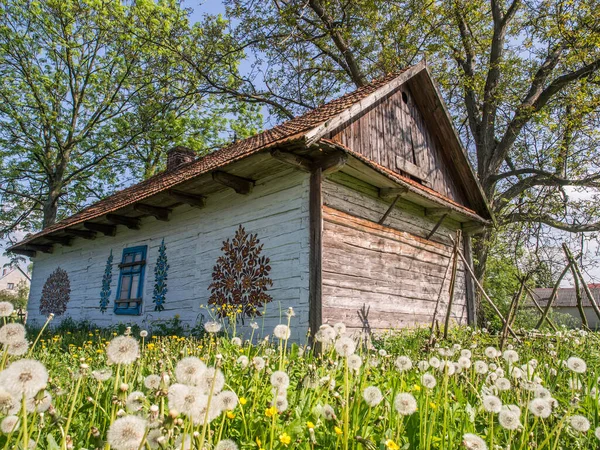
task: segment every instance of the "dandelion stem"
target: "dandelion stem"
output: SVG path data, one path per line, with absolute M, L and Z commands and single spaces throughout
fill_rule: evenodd
M 62 445 L 64 448 L 66 450 L 66 440 L 71 422 L 72 420 L 73 414 L 78 397 L 82 379 L 83 379 L 83 375 L 82 374 L 78 377 L 73 397 L 69 411 L 69 415 L 68 415 L 64 433 Z
M 29 350 L 28 354 L 30 357 L 35 347 L 41 336 L 51 320 L 53 319 L 54 315 L 52 312 L 48 317 L 46 321 L 41 329 L 38 334 L 34 342 Z

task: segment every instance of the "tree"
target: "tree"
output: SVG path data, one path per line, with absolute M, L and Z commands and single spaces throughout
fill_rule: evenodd
M 100 0 L 0 0 L 0 73 L 3 81 L 0 87 L 0 197 L 4 206 L 0 212 L 0 235 L 5 236 L 15 231 L 33 231 L 52 224 L 61 217 L 73 213 L 91 200 L 103 197 L 118 185 L 152 175 L 161 169 L 165 150 L 178 142 L 199 143 L 199 152 L 204 152 L 238 128 L 253 131 L 259 119 L 258 111 L 217 101 L 200 85 L 190 86 L 176 59 L 135 36 L 143 34 L 157 40 L 174 33 L 185 33 L 188 28 L 188 11 L 182 9 L 176 1 L 139 0 L 130 4 Z M 202 61 L 215 68 L 219 63 L 206 53 Z M 220 120 L 220 114 L 227 114 L 229 118 Z
M 597 19 L 598 4 L 597 0 L 523 2 L 519 0 L 420 2 L 410 0 L 386 1 L 296 0 L 284 1 L 227 0 L 228 14 L 238 25 L 233 33 L 232 52 L 244 50 L 254 62 L 254 70 L 238 80 L 237 93 L 242 100 L 263 102 L 280 118 L 288 117 L 320 103 L 341 91 L 361 86 L 372 78 L 408 65 L 425 55 L 437 80 L 476 168 L 479 181 L 496 216 L 500 231 L 527 232 L 524 243 L 539 240 L 550 228 L 571 233 L 599 231 L 598 198 L 575 199 L 573 189 L 599 188 L 597 140 L 599 115 L 600 23 Z M 478 277 L 483 278 L 489 253 L 494 237 L 490 231 L 474 244 Z

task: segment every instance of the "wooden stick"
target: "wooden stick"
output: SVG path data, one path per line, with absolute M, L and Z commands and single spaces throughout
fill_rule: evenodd
M 467 263 L 465 257 L 459 249 L 458 254 L 468 271 L 477 287 L 479 288 L 484 297 L 501 320 L 505 324 L 507 324 L 507 321 L 494 303 L 484 290 L 482 285 L 478 281 L 476 276 L 471 268 Z M 508 329 L 512 336 L 520 342 L 520 340 L 512 328 L 513 327 L 508 326 Z M 450 235 L 450 239 L 454 240 Z
M 400 199 L 401 195 L 397 195 L 392 202 L 387 210 L 382 217 L 378 223 L 380 224 L 378 225 L 383 225 L 383 224 L 389 215 L 392 211 L 399 199 Z
M 555 299 L 556 299 L 560 283 L 568 271 L 570 266 L 570 261 L 567 265 L 563 270 L 556 282 L 550 297 L 542 315 L 542 316 L 534 328 L 539 329 L 543 323 L 547 316 Z
M 508 326 L 512 325 L 516 316 L 516 312 L 518 307 L 518 304 L 523 292 L 526 279 L 526 276 L 520 279 L 520 284 L 518 292 L 514 295 L 510 305 L 507 317 L 507 322 L 503 327 L 501 333 L 500 350 L 503 350 L 506 339 L 508 335 Z
M 543 314 L 544 312 L 531 289 L 526 285 L 525 286 L 525 290 L 526 292 L 529 296 L 540 313 Z M 550 319 L 551 318 L 547 317 L 545 318 L 547 322 L 554 331 L 558 331 L 558 329 Z
M 447 337 L 451 312 L 456 281 L 457 264 L 458 260 L 456 253 L 458 250 L 458 244 L 460 241 L 460 229 L 457 233 L 457 237 L 456 242 L 454 248 L 452 265 L 452 269 L 450 283 L 449 294 L 449 298 L 446 315 L 444 327 L 444 339 L 448 338 Z
M 450 269 L 452 261 L 452 256 L 448 262 L 444 276 L 441 284 L 432 319 L 431 328 L 430 338 L 428 344 L 429 348 L 432 345 L 434 337 L 434 333 L 436 321 L 436 318 L 441 299 L 446 278 L 448 274 L 448 270 Z M 454 249 L 456 249 L 458 245 L 456 241 Z M 453 249 L 453 256 L 455 253 Z
M 595 300 L 587 284 L 584 279 L 578 266 L 566 243 L 563 243 L 562 245 L 566 255 L 570 262 L 572 267 L 573 267 L 574 271 L 579 278 L 582 284 L 592 306 L 595 312 L 600 320 L 600 309 Z
M 580 285 L 578 277 L 572 264 L 571 269 L 574 279 L 575 291 L 577 303 L 577 308 L 580 314 L 581 322 L 583 327 L 588 328 L 588 324 L 584 309 L 583 308 L 583 302 Z

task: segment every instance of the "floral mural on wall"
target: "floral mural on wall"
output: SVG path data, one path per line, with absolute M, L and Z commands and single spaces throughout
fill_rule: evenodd
M 156 264 L 154 270 L 155 278 L 155 282 L 153 294 L 153 303 L 155 303 L 155 311 L 164 311 L 164 304 L 167 291 L 167 282 L 169 266 L 166 253 L 166 247 L 163 239 L 160 246 Z
M 44 284 L 40 301 L 40 313 L 44 315 L 48 315 L 52 313 L 56 315 L 61 315 L 66 311 L 70 296 L 71 291 L 69 278 L 67 272 L 59 267 L 48 277 L 48 278 Z
M 260 309 L 263 305 L 272 301 L 272 297 L 266 292 L 274 283 L 268 276 L 271 269 L 269 257 L 261 256 L 263 248 L 256 234 L 248 234 L 240 224 L 233 239 L 224 241 L 222 247 L 223 255 L 218 258 L 212 274 L 213 281 L 209 287 L 211 294 L 208 303 L 216 306 L 219 316 L 223 317 L 234 311 L 239 311 L 242 318 L 245 316 L 252 317 L 260 315 Z
M 100 297 L 100 310 L 103 314 L 107 309 L 111 293 L 112 271 L 113 255 L 112 249 L 106 263 L 105 270 L 102 281 L 102 287 Z

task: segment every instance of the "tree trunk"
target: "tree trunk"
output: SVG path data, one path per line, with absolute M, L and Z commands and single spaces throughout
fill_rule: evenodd
M 43 221 L 42 225 L 44 229 L 45 228 L 52 225 L 56 222 L 58 206 L 58 202 L 60 195 L 60 189 L 55 185 L 51 187 L 45 200 L 43 204 Z
M 489 241 L 491 234 L 490 230 L 474 238 L 473 254 L 474 271 L 478 281 L 483 286 L 486 273 L 486 268 L 489 251 Z M 476 322 L 479 327 L 485 327 L 486 320 L 485 313 L 483 306 L 483 298 L 480 290 L 476 290 L 475 298 L 477 315 Z

